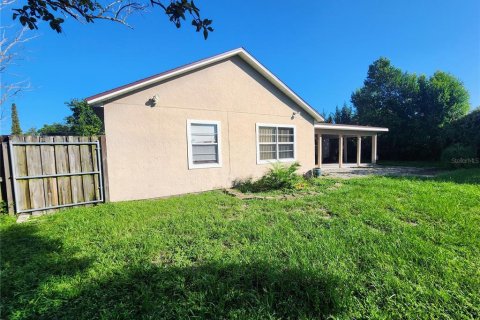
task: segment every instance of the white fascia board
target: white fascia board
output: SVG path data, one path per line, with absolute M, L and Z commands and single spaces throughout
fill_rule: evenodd
M 387 128 L 379 127 L 359 126 L 347 125 L 341 126 L 343 125 L 336 125 L 320 124 L 316 124 L 314 125 L 315 129 L 332 130 L 356 131 L 380 132 L 387 132 L 390 130 Z

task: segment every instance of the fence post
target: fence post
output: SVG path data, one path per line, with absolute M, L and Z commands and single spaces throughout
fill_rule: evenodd
M 110 202 L 109 187 L 108 165 L 107 162 L 107 151 L 106 136 L 102 134 L 99 138 L 100 143 L 101 159 L 101 164 L 103 172 L 103 178 L 104 198 L 104 202 Z
M 4 179 L 3 183 L 5 188 L 6 199 L 7 205 L 7 210 L 9 215 L 14 215 L 14 202 L 12 188 L 12 179 L 10 171 L 10 164 L 8 142 L 8 136 L 2 143 L 2 168 L 4 173 L 3 177 Z
M 0 174 L 0 201 L 4 201 L 5 203 L 7 200 L 6 189 L 6 185 L 5 181 L 6 181 L 4 169 L 3 171 L 3 158 L 4 154 L 3 152 L 3 148 L 1 148 L 1 143 L 3 143 L 5 136 L 1 135 L 3 136 L 0 136 L 0 159 L 1 163 Z

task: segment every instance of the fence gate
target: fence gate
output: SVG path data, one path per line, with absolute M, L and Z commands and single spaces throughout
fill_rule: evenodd
M 50 137 L 20 136 L 11 136 L 8 142 L 8 152 L 11 171 L 10 176 L 16 213 L 30 213 L 36 211 L 51 210 L 66 207 L 104 202 L 104 195 L 102 165 L 100 142 L 97 137 L 60 136 Z

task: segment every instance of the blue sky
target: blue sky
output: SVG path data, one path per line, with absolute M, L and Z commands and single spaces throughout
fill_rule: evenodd
M 395 66 L 412 73 L 431 75 L 437 70 L 447 71 L 461 79 L 470 93 L 472 106 L 480 106 L 480 0 L 452 0 L 344 1 L 338 0 L 320 1 L 196 0 L 203 16 L 213 19 L 215 30 L 206 42 L 188 23 L 178 31 L 159 10 L 130 18 L 133 30 L 117 24 L 101 22 L 85 26 L 70 20 L 64 25 L 65 33 L 58 35 L 43 23 L 37 37 L 25 45 L 22 53 L 24 57 L 11 71 L 30 80 L 33 89 L 16 97 L 22 128 L 39 127 L 46 123 L 62 121 L 70 112 L 64 103 L 72 98 L 81 98 L 199 59 L 242 46 L 320 112 L 331 112 L 335 107 L 349 101 L 351 93 L 362 85 L 369 64 L 381 56 L 388 57 Z M 1 132 L 6 135 L 10 131 L 9 120 L 2 122 Z M 11 14 L 2 14 L 2 24 L 6 24 Z

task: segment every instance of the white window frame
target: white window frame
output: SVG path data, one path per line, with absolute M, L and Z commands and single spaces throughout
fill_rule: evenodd
M 296 161 L 297 152 L 297 148 L 296 125 L 279 124 L 261 123 L 256 123 L 256 142 L 257 160 L 257 164 L 269 164 L 277 162 L 292 162 Z M 260 143 L 259 139 L 260 135 L 259 128 L 261 127 L 273 127 L 277 128 L 277 141 L 275 142 L 277 146 L 276 149 L 276 159 L 262 160 L 260 158 Z M 293 135 L 294 139 L 293 144 L 293 150 L 294 158 L 289 158 L 279 159 L 279 150 L 278 145 L 285 144 L 291 144 L 291 142 L 278 142 L 278 128 L 293 128 Z M 268 144 L 273 144 L 271 143 L 265 143 Z
M 221 135 L 221 121 L 205 120 L 201 120 L 187 119 L 187 134 L 188 156 L 188 165 L 189 169 L 214 168 L 218 168 L 222 167 L 222 158 Z M 217 125 L 217 141 L 218 159 L 218 163 L 211 163 L 195 164 L 193 161 L 193 150 L 192 145 L 191 126 L 192 124 L 209 125 Z

